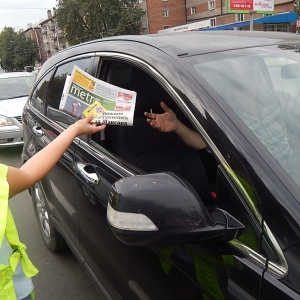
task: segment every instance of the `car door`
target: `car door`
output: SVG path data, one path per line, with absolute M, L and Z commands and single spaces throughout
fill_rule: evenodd
M 265 267 L 265 260 L 258 259 L 253 261 L 248 259 L 253 253 L 260 257 L 262 233 L 261 224 L 254 219 L 247 206 L 241 200 L 243 196 L 237 193 L 227 176 L 220 174 L 218 182 L 224 181 L 224 185 L 218 185 L 220 199 L 230 199 L 232 205 L 238 208 L 238 217 L 242 216 L 251 238 L 247 246 L 238 249 L 222 244 L 211 244 L 175 245 L 171 247 L 158 247 L 141 249 L 124 245 L 114 238 L 108 227 L 106 219 L 106 210 L 110 189 L 112 184 L 123 177 L 144 173 L 129 156 L 122 156 L 118 143 L 122 138 L 122 129 L 111 138 L 113 125 L 98 136 L 81 141 L 76 151 L 75 160 L 76 169 L 75 198 L 79 224 L 79 238 L 83 255 L 89 268 L 96 274 L 97 278 L 104 278 L 109 289 L 127 298 L 133 299 L 133 293 L 137 293 L 128 284 L 131 277 L 142 292 L 148 291 L 149 295 L 157 293 L 153 299 L 206 299 L 230 299 L 259 299 L 261 281 Z M 110 68 L 110 61 L 101 65 L 106 71 L 103 79 L 125 88 L 130 88 L 131 69 L 114 64 Z M 159 288 L 159 294 L 154 286 L 160 282 L 170 282 L 172 287 L 169 292 L 176 292 L 174 298 L 169 295 L 165 298 L 163 291 L 170 285 L 164 284 L 165 289 Z M 148 87 L 147 92 L 162 90 L 157 86 Z M 167 94 L 156 95 L 158 103 Z M 158 163 L 150 159 L 144 166 Z M 141 86 L 134 89 L 141 91 L 146 89 Z M 147 274 L 142 273 L 140 269 L 147 269 Z M 164 280 L 157 280 L 159 274 Z M 151 253 L 156 253 L 156 258 L 152 257 Z M 120 255 L 125 259 L 120 262 Z M 153 286 L 148 286 L 150 280 Z M 244 248 L 250 251 L 245 253 Z M 142 147 L 137 144 L 137 148 Z
M 90 273 L 103 293 L 114 299 L 180 299 L 174 292 L 173 284 L 169 280 L 162 267 L 160 262 L 154 254 L 155 250 L 136 247 L 131 247 L 123 244 L 117 240 L 111 231 L 106 218 L 107 205 L 112 184 L 119 179 L 144 172 L 116 153 L 117 141 L 123 139 L 122 126 L 108 126 L 103 132 L 89 137 L 82 137 L 75 154 L 74 165 L 76 172 L 76 178 L 74 186 L 74 195 L 79 227 L 79 233 L 80 251 L 85 260 L 84 265 Z M 131 82 L 132 68 L 119 69 L 116 63 L 116 73 L 111 71 L 109 62 L 105 64 L 102 63 L 104 80 L 111 82 L 116 76 L 120 81 L 119 86 L 125 87 Z M 121 129 L 120 133 L 113 134 L 112 129 Z
M 188 250 L 193 259 L 195 276 L 198 282 L 204 289 L 207 296 L 212 299 L 260 299 L 260 288 L 263 275 L 267 265 L 266 259 L 263 258 L 263 244 L 264 242 L 260 220 L 257 217 L 249 208 L 249 199 L 246 199 L 242 192 L 240 192 L 235 182 L 230 177 L 226 170 L 219 165 L 217 171 L 216 200 L 215 207 L 222 209 L 234 217 L 245 226 L 244 231 L 240 236 L 233 240 L 226 243 L 219 243 L 207 245 L 199 244 L 194 245 Z
M 74 167 L 76 170 L 76 177 L 74 187 L 74 192 L 76 211 L 78 217 L 79 229 L 80 252 L 84 259 L 84 266 L 90 274 L 100 290 L 109 299 L 169 299 L 178 299 L 154 254 L 146 249 L 127 246 L 119 242 L 112 233 L 106 219 L 107 204 L 112 184 L 121 178 L 137 174 L 134 170 L 125 165 L 102 147 L 91 140 L 87 142 L 81 140 L 76 150 L 74 162 Z M 151 280 L 155 277 L 155 281 Z
M 93 55 L 82 57 L 78 57 L 74 60 L 62 63 L 53 70 L 53 73 L 48 73 L 45 78 L 41 78 L 35 91 L 33 92 L 31 100 L 32 105 L 43 114 L 36 113 L 32 120 L 31 129 L 33 133 L 36 151 L 38 151 L 46 146 L 59 135 L 62 130 L 71 124 L 75 122 L 75 119 L 62 112 L 58 109 L 66 77 L 71 74 L 74 65 L 78 65 L 87 72 L 93 60 Z M 76 138 L 56 165 L 41 181 L 39 187 L 47 200 L 47 204 L 52 214 L 53 221 L 70 245 L 76 247 L 78 243 L 77 238 L 78 231 L 77 218 L 74 205 L 73 188 L 74 177 L 73 174 L 73 157 L 77 142 Z M 34 115 L 35 111 L 28 113 Z

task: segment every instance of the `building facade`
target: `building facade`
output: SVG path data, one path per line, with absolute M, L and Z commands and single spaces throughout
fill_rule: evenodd
M 160 30 L 181 25 L 187 23 L 186 10 L 186 0 L 138 0 L 138 6 L 145 11 L 145 15 L 142 21 L 142 27 L 141 34 L 147 34 L 156 33 Z
M 55 14 L 56 10 L 54 8 L 53 10 L 53 16 L 50 9 L 49 11 L 48 9 L 47 14 L 48 18 L 40 23 L 41 28 L 41 32 L 43 39 L 44 48 L 48 58 L 52 56 L 59 51 L 68 47 L 67 43 L 65 40 L 63 32 L 59 28 L 57 24 L 57 22 L 55 18 Z
M 210 27 L 233 23 L 241 22 L 246 21 L 250 19 L 250 14 L 236 13 L 228 13 L 228 4 L 226 0 L 187 0 L 186 5 L 187 23 L 202 22 L 200 21 L 209 20 L 209 25 Z M 296 26 L 295 22 L 290 22 L 282 20 L 282 22 L 274 23 L 265 23 L 261 24 L 253 25 L 253 30 L 266 31 L 273 31 L 296 32 Z M 298 4 L 298 0 L 274 0 L 274 15 L 289 12 L 293 12 Z M 252 15 L 253 19 L 260 18 L 266 15 L 258 14 L 254 12 Z M 250 30 L 249 25 L 244 26 L 236 27 L 241 30 Z
M 41 27 L 39 26 L 32 26 L 30 23 L 29 26 L 24 32 L 26 38 L 29 39 L 29 38 L 35 41 L 38 47 L 40 62 L 41 63 L 42 63 L 47 59 L 47 55 L 43 44 L 43 38 L 41 32 Z
M 248 13 L 233 13 L 228 10 L 228 0 L 137 0 L 137 4 L 145 11 L 145 15 L 142 21 L 142 26 L 141 33 L 145 34 L 169 31 L 181 31 L 205 29 L 222 25 L 243 22 L 251 19 L 258 19 L 272 14 Z M 268 31 L 300 32 L 300 27 L 296 28 L 296 20 L 289 18 L 285 14 L 277 21 L 271 20 L 267 20 L 262 23 L 254 23 L 253 30 Z M 281 15 L 282 13 L 295 12 L 295 7 L 299 7 L 299 0 L 274 0 L 274 15 Z M 242 27 L 240 23 L 233 29 L 244 30 L 250 30 L 249 22 Z
M 47 10 L 47 19 L 33 26 L 30 23 L 28 27 L 24 32 L 25 36 L 34 40 L 37 44 L 39 49 L 39 53 L 41 64 L 49 58 L 59 51 L 68 47 L 68 44 L 65 39 L 62 31 L 58 28 L 56 19 L 55 18 L 55 13 L 56 11 L 54 7 L 53 12 L 53 16 L 51 10 Z
M 249 30 L 251 26 L 245 22 L 251 18 L 258 19 L 266 16 L 253 12 L 250 17 L 250 13 L 232 13 L 228 12 L 228 0 L 136 0 L 139 7 L 146 12 L 141 22 L 141 34 L 151 34 L 159 32 L 172 31 L 184 31 L 210 29 L 219 27 L 225 24 L 232 24 L 236 25 L 225 29 Z M 24 32 L 26 36 L 35 40 L 38 46 L 41 63 L 61 50 L 68 47 L 68 45 L 64 37 L 63 31 L 59 29 L 55 17 L 56 9 L 53 7 L 53 16 L 51 10 L 47 10 L 47 19 L 34 26 L 30 25 Z M 300 27 L 296 27 L 296 20 L 289 20 L 283 17 L 278 21 L 270 21 L 258 22 L 253 24 L 253 30 L 266 31 L 300 32 Z M 274 16 L 295 11 L 295 7 L 299 7 L 299 0 L 274 0 Z

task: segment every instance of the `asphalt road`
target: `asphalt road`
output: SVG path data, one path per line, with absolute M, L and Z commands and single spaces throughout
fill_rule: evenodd
M 19 232 L 20 240 L 27 245 L 27 252 L 33 263 L 39 270 L 39 274 L 33 278 L 36 300 L 75 300 L 79 299 L 92 300 L 96 299 L 99 300 L 103 299 L 98 293 L 96 288 L 71 251 L 67 250 L 58 254 L 50 252 L 44 245 L 38 227 L 34 213 L 30 196 L 27 190 L 12 198 L 9 203 Z M 21 166 L 21 147 L 0 149 L 0 161 L 1 163 L 17 167 Z

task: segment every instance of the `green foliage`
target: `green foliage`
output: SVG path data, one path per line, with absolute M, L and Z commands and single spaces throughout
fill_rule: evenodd
M 65 33 L 66 40 L 72 45 L 99 38 L 111 36 L 131 34 L 140 34 L 140 23 L 144 12 L 135 5 L 136 1 L 128 0 L 58 0 L 56 15 L 58 25 Z
M 298 15 L 299 18 L 300 16 L 300 5 L 298 2 L 296 6 L 295 5 L 295 10 Z
M 0 49 L 1 67 L 5 69 L 10 71 L 17 70 L 23 70 L 26 65 L 33 65 L 35 61 L 39 59 L 38 52 L 38 48 L 35 42 L 31 39 L 27 39 L 23 32 L 15 32 L 13 28 L 9 27 L 5 27 L 0 34 Z

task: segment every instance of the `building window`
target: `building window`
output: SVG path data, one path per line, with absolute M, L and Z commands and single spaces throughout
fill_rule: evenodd
M 208 1 L 208 10 L 214 10 L 215 8 L 215 0 L 211 0 L 213 1 Z
M 196 13 L 196 7 L 194 6 L 192 7 L 191 8 L 191 15 L 197 14 Z
M 236 18 L 237 22 L 240 22 L 244 21 L 244 14 L 236 14 Z
M 284 23 L 280 24 L 276 24 L 277 30 L 277 31 L 284 32 L 289 32 L 289 24 L 287 23 Z
M 164 24 L 163 29 L 167 29 L 170 28 L 170 25 L 165 25 Z
M 164 18 L 170 17 L 169 16 L 169 10 L 167 9 L 163 9 L 162 12 Z
M 274 24 L 263 24 L 263 31 L 276 31 L 276 28 Z
M 289 24 L 287 23 L 282 23 L 280 24 L 264 24 L 263 27 L 263 31 L 270 31 L 285 32 L 289 32 Z
M 211 18 L 210 21 L 210 27 L 212 27 L 216 26 L 216 18 Z

